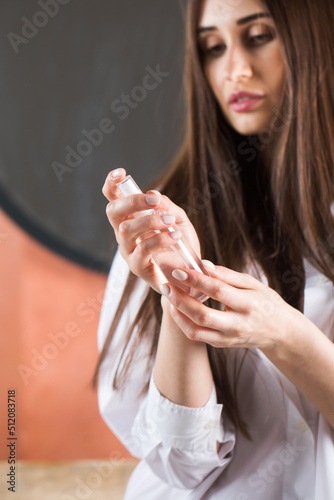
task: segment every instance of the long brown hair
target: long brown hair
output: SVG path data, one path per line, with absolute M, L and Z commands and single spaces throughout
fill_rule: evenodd
M 284 55 L 286 82 L 281 108 L 278 112 L 280 123 L 279 132 L 263 134 L 262 143 L 270 143 L 271 159 L 265 161 L 259 149 L 251 146 L 258 137 L 239 135 L 226 121 L 204 75 L 202 58 L 196 33 L 203 0 L 189 0 L 186 14 L 186 50 L 184 84 L 187 100 L 187 111 L 184 141 L 173 161 L 154 184 L 177 204 L 185 209 L 198 234 L 203 258 L 244 273 L 247 259 L 260 264 L 268 280 L 269 286 L 277 291 L 288 304 L 303 312 L 305 279 L 303 256 L 334 283 L 334 219 L 330 209 L 334 198 L 334 142 L 332 136 L 334 128 L 334 16 L 331 0 L 267 0 L 264 4 L 272 15 L 284 46 Z M 144 298 L 138 314 L 124 337 L 124 351 L 130 339 L 134 341 L 121 370 L 119 363 L 113 383 L 114 390 L 125 385 L 128 370 L 135 357 L 136 348 L 147 335 L 147 327 L 153 323 L 154 332 L 148 362 L 154 359 L 157 348 L 162 313 L 159 294 L 150 289 Z M 231 381 L 228 377 L 228 363 L 235 358 L 230 349 L 216 349 L 208 344 L 207 348 L 219 402 L 224 404 L 225 413 L 238 430 L 249 437 L 246 425 L 238 407 L 237 382 L 241 367 L 234 362 L 234 375 Z M 93 380 L 94 388 L 97 384 L 98 372 L 108 350 L 119 320 L 138 279 L 130 272 L 129 278 L 97 364 Z M 148 389 L 148 381 L 143 381 L 144 391 Z M 137 334 L 131 339 L 135 325 Z M 211 307 L 218 307 L 211 301 Z

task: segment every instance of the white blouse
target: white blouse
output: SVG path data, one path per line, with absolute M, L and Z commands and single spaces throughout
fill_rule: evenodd
M 209 500 L 334 500 L 334 430 L 311 404 L 268 359 L 259 349 L 248 350 L 239 378 L 238 395 L 241 413 L 245 418 L 252 442 L 236 432 L 224 413 L 223 405 L 218 404 L 214 386 L 210 398 L 203 408 L 190 408 L 173 403 L 159 393 L 152 376 L 153 362 L 147 363 L 149 343 L 143 341 L 137 351 L 135 361 L 124 391 L 112 390 L 112 381 L 122 349 L 122 340 L 128 327 L 135 317 L 148 284 L 138 279 L 138 285 L 120 320 L 111 346 L 101 368 L 98 389 L 99 410 L 107 425 L 133 456 L 141 459 L 129 480 L 124 500 Z M 304 313 L 329 338 L 334 339 L 334 284 L 304 260 L 306 275 Z M 98 329 L 98 349 L 102 348 L 122 293 L 128 274 L 127 264 L 117 251 L 108 277 Z M 151 382 L 148 393 L 138 397 L 147 381 Z M 263 283 L 268 283 L 263 273 L 259 270 Z M 217 453 L 216 441 L 222 443 Z

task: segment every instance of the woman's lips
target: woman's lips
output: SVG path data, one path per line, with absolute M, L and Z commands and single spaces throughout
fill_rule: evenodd
M 243 97 L 241 100 L 230 103 L 231 108 L 235 111 L 238 112 L 243 112 L 248 111 L 255 108 L 257 106 L 262 102 L 265 96 L 249 96 L 247 97 Z

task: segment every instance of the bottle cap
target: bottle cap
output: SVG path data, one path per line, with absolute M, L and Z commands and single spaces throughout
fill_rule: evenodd
M 124 197 L 129 195 L 136 194 L 141 194 L 142 192 L 138 185 L 136 183 L 133 179 L 131 175 L 127 175 L 123 181 L 119 183 L 115 184 L 121 192 Z

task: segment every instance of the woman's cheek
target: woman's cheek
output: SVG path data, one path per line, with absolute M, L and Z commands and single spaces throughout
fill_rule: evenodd
M 277 105 L 280 101 L 280 99 L 284 85 L 285 79 L 285 74 L 284 63 L 282 59 L 281 49 L 278 46 L 277 48 L 271 57 L 270 76 L 270 87 L 273 93 L 273 99 Z

